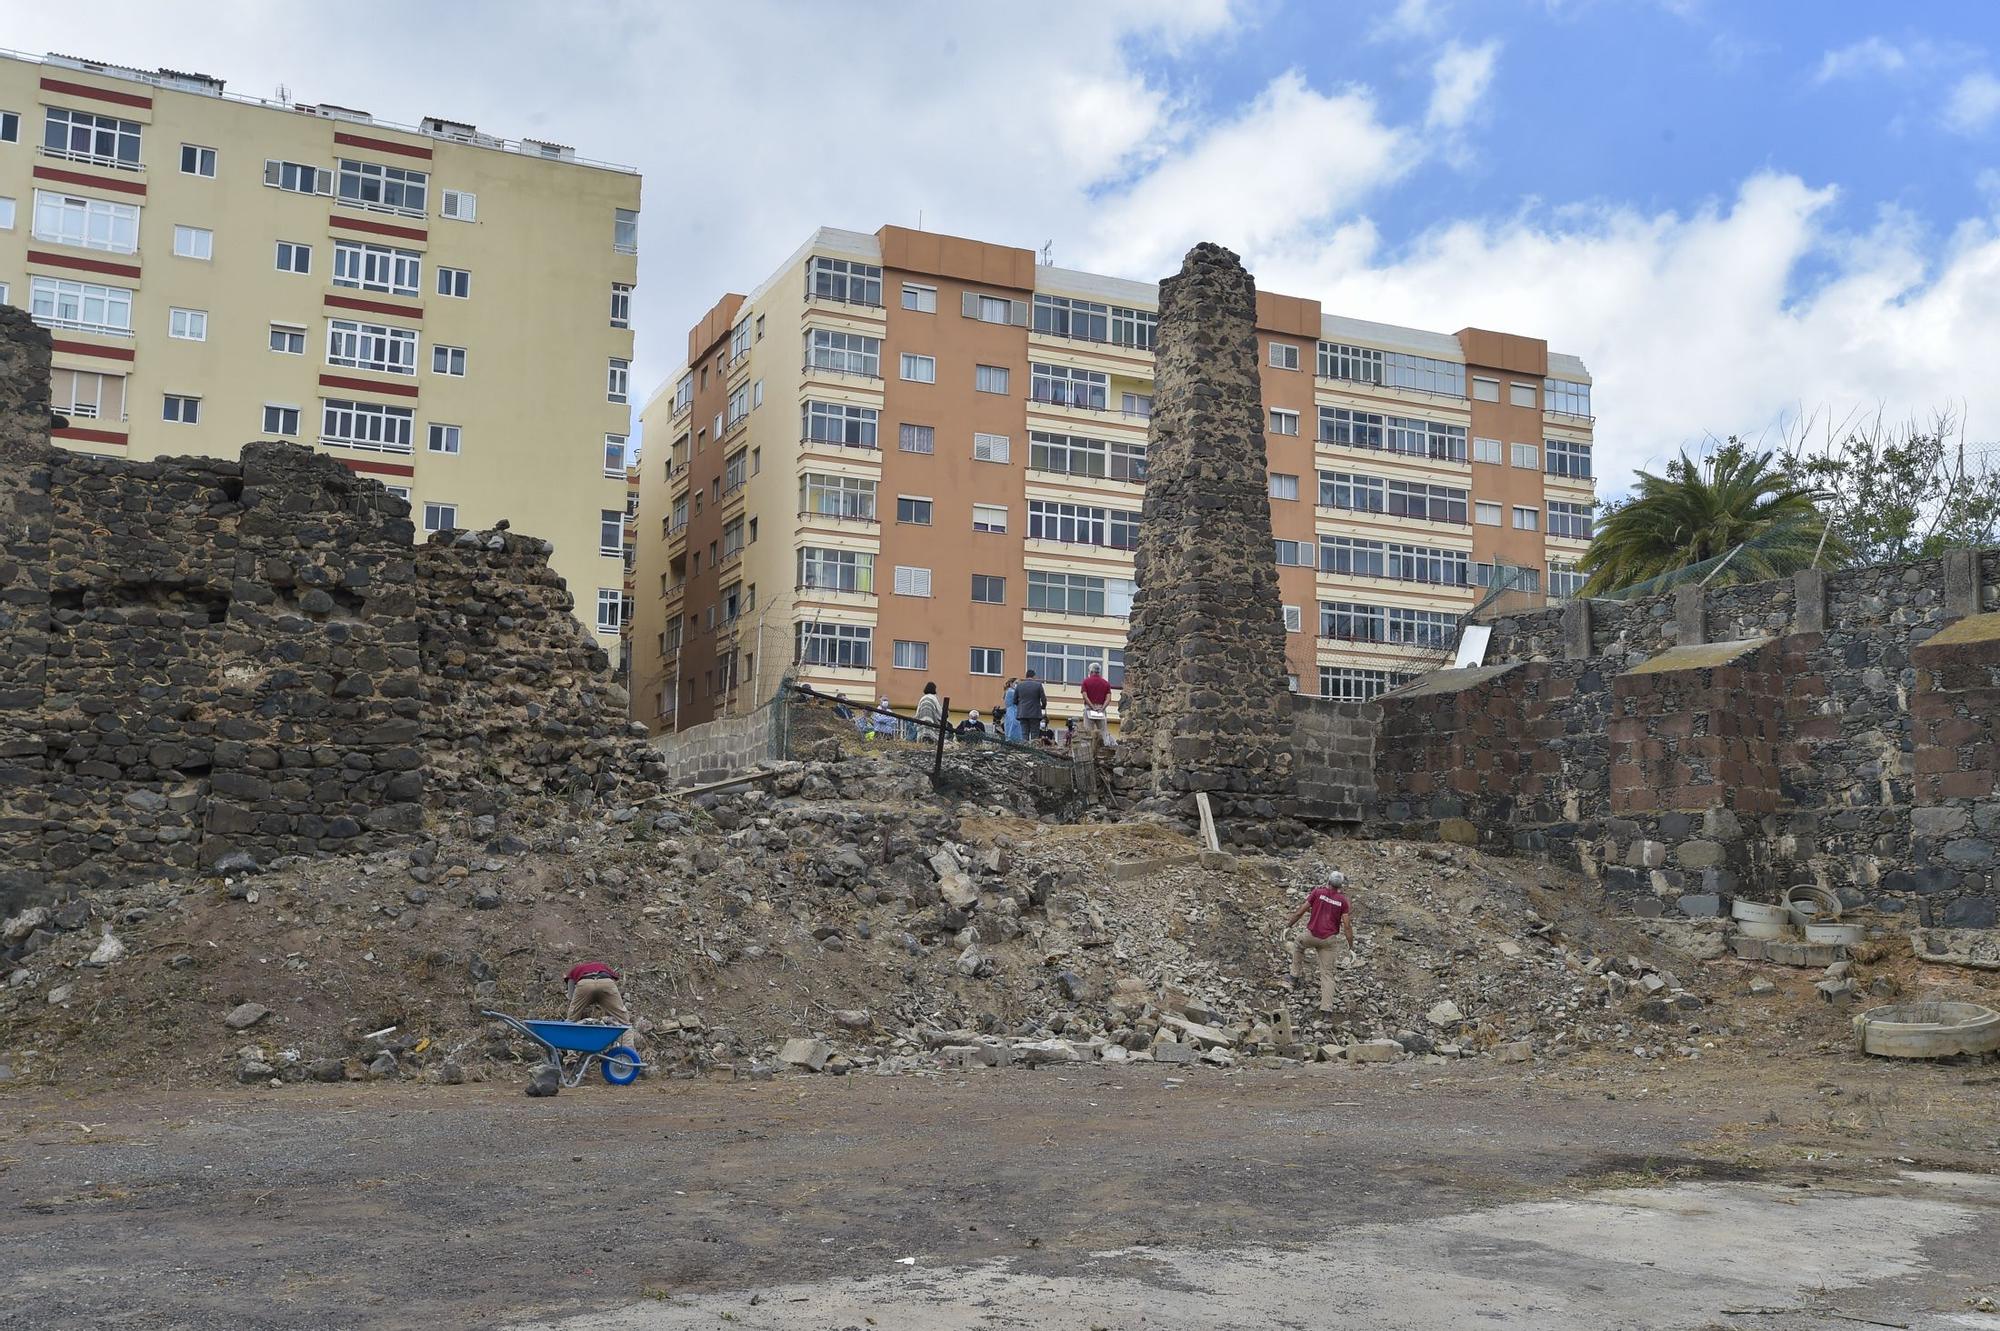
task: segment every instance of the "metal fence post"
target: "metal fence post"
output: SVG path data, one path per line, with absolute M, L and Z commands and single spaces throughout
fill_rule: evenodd
M 947 696 L 942 699 L 941 718 L 937 725 L 936 747 L 933 772 L 934 777 L 941 777 L 944 751 L 945 737 L 951 706 L 951 699 Z

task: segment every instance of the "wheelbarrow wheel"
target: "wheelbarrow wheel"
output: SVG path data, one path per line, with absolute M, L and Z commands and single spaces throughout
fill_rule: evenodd
M 599 1058 L 601 1072 L 605 1081 L 613 1085 L 627 1085 L 638 1078 L 641 1068 L 641 1060 L 634 1049 L 617 1045 Z

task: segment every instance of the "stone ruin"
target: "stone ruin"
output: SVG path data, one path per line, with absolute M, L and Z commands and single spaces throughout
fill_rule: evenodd
M 574 618 L 570 594 L 547 566 L 547 544 L 512 532 L 444 532 L 415 547 L 407 503 L 332 459 L 293 444 L 247 443 L 239 459 L 187 458 L 134 462 L 77 455 L 49 446 L 49 337 L 22 310 L 0 307 L 0 908 L 10 909 L 76 888 L 203 871 L 236 851 L 257 858 L 362 851 L 412 837 L 440 807 L 484 813 L 522 795 L 584 801 L 620 787 L 645 794 L 652 751 L 633 735 L 605 655 Z
M 1196 792 L 1207 792 L 1222 833 L 1241 844 L 1287 844 L 1304 838 L 1296 822 L 1298 785 L 1293 756 L 1294 702 L 1288 685 L 1282 610 L 1273 544 L 1256 336 L 1256 287 L 1234 253 L 1206 242 L 1189 251 L 1179 273 L 1161 284 L 1147 479 L 1136 561 L 1137 584 L 1126 651 L 1125 705 L 1116 776 L 1127 793 L 1148 805 L 1191 816 Z

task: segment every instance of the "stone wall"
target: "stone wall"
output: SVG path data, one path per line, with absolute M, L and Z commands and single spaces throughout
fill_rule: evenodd
M 1293 750 L 1299 814 L 1319 821 L 1360 822 L 1373 799 L 1376 740 L 1383 719 L 1378 703 L 1340 703 L 1298 694 L 1293 695 L 1294 713 Z
M 255 442 L 236 460 L 189 458 L 137 463 L 76 455 L 47 447 L 47 335 L 17 310 L 0 310 L 0 903 L 9 907 L 74 886 L 195 872 L 238 850 L 260 858 L 361 850 L 417 832 L 431 803 L 494 807 L 513 794 L 585 796 L 640 776 L 639 757 L 603 654 L 568 614 L 570 600 L 539 541 L 509 533 L 442 533 L 414 549 L 407 504 L 331 459 L 296 446 Z
M 1189 814 L 1195 792 L 1208 791 L 1225 837 L 1260 844 L 1293 838 L 1296 795 L 1284 629 L 1271 529 L 1262 400 L 1258 377 L 1255 284 L 1232 252 L 1206 242 L 1190 250 L 1179 273 L 1162 282 L 1146 489 L 1136 562 L 1137 591 L 1131 616 L 1118 779 L 1156 806 Z
M 742 775 L 786 756 L 785 723 L 788 705 L 782 691 L 777 698 L 745 716 L 723 718 L 652 738 L 651 744 L 664 761 L 665 782 L 675 788 Z

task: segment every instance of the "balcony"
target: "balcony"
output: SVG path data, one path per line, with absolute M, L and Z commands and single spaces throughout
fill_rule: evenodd
M 38 154 L 51 159 L 68 161 L 102 168 L 137 173 L 144 173 L 146 168 L 137 161 L 125 161 L 113 156 L 98 154 L 78 150 L 50 147 L 45 144 L 38 147 Z
M 43 327 L 55 330 L 79 332 L 110 337 L 128 338 L 133 336 L 132 329 L 42 314 L 32 314 L 33 321 Z
M 802 364 L 802 375 L 807 379 L 826 378 L 842 382 L 858 382 L 880 384 L 882 380 L 879 363 L 875 370 L 817 362 L 809 359 Z

